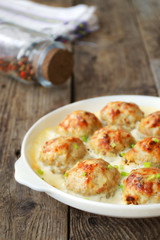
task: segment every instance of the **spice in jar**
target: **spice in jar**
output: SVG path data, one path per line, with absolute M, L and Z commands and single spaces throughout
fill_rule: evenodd
M 62 84 L 71 76 L 73 68 L 73 58 L 72 54 L 69 50 L 65 48 L 63 44 L 59 42 L 53 42 L 42 34 L 36 33 L 10 24 L 6 24 L 2 23 L 4 24 L 0 24 L 0 50 L 1 48 L 0 57 L 0 71 L 5 73 L 20 81 L 31 83 L 38 83 L 46 87 Z
M 10 60 L 9 56 L 8 58 L 0 59 L 0 70 L 10 75 L 13 75 L 15 77 L 20 78 L 26 81 L 31 82 L 31 81 L 34 82 L 36 81 L 36 77 L 34 73 L 33 67 L 32 66 L 29 62 L 27 57 L 22 57 L 22 58 L 18 60 L 15 58 L 10 61 Z

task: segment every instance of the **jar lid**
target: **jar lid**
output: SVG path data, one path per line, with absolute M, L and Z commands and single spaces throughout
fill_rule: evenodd
M 71 52 L 65 49 L 55 48 L 53 48 L 46 54 L 41 65 L 41 71 L 43 78 L 47 80 L 55 85 L 59 85 L 63 83 L 67 80 L 68 80 L 72 73 L 73 69 L 73 56 Z

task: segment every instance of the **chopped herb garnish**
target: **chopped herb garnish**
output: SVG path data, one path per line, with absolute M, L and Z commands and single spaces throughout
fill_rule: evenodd
M 119 186 L 123 192 L 123 190 L 124 186 L 122 185 L 124 184 L 120 184 Z
M 152 139 L 154 142 L 159 143 L 159 139 L 155 138 L 152 138 Z
M 78 149 L 78 145 L 76 144 L 74 144 L 74 146 L 77 150 Z
M 120 155 L 122 158 L 125 154 L 126 153 L 120 153 Z
M 112 167 L 112 165 L 109 164 L 108 167 L 110 170 Z
M 119 168 L 118 165 L 114 165 L 114 168 L 118 169 Z
M 87 142 L 87 137 L 85 136 L 83 136 L 82 139 L 84 142 Z
M 134 144 L 131 144 L 131 148 L 135 147 L 134 146 Z
M 116 146 L 116 144 L 114 143 L 110 145 L 113 147 L 111 148 L 115 148 Z
M 124 168 L 124 166 L 122 165 L 120 165 L 120 170 L 123 170 Z
M 38 169 L 37 172 L 41 175 L 43 175 L 44 172 L 40 169 Z
M 147 168 L 151 167 L 151 163 L 149 162 L 144 162 L 144 167 Z
M 150 176 L 150 178 L 149 176 L 147 180 L 151 180 L 155 179 L 156 175 L 154 174 Z
M 43 176 L 42 179 L 43 180 L 44 180 Z
M 68 175 L 68 173 L 66 171 L 64 175 L 66 178 Z
M 89 200 L 89 198 L 84 198 L 87 200 Z
M 121 176 L 124 177 L 129 175 L 129 173 L 125 172 L 121 172 Z
M 85 172 L 81 175 L 86 176 L 88 174 Z
M 158 179 L 160 178 L 160 174 L 159 172 L 156 176 L 157 180 Z

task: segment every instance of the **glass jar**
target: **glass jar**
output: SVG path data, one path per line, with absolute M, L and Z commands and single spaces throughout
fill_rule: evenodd
M 40 33 L 34 32 L 24 28 L 20 27 L 7 23 L 0 23 L 0 71 L 4 73 L 9 75 L 17 80 L 27 83 L 38 83 L 45 87 L 50 87 L 56 85 L 62 84 L 71 76 L 73 68 L 73 56 L 71 52 L 60 42 L 54 42 L 49 39 L 46 35 Z

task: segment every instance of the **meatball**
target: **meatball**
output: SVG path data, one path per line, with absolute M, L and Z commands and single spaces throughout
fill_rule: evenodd
M 132 103 L 123 102 L 119 101 L 115 101 L 117 102 L 111 102 L 106 105 L 100 112 L 100 116 L 103 121 L 106 122 L 107 125 L 116 125 L 128 128 L 129 129 L 131 129 L 135 127 L 138 120 L 139 122 L 144 116 L 144 114 L 136 104 Z
M 156 137 L 160 136 L 160 111 L 159 111 L 152 113 L 147 116 L 141 120 L 141 121 L 138 127 L 138 130 L 145 135 L 150 136 Z
M 57 131 L 60 135 L 74 136 L 87 139 L 90 135 L 91 135 L 98 129 L 102 127 L 102 125 L 98 118 L 92 113 L 84 111 L 75 111 L 67 116 L 58 126 Z
M 82 141 L 78 138 L 74 137 L 62 137 L 64 136 L 47 141 L 42 148 L 41 153 L 40 151 L 40 156 L 39 160 L 43 162 L 46 165 L 50 166 L 53 173 L 63 173 L 68 169 L 72 167 L 78 160 L 83 158 L 87 153 L 87 150 L 85 146 Z
M 156 167 L 160 167 L 160 137 L 158 138 L 148 137 L 140 141 L 129 151 L 124 155 L 123 160 L 126 164 L 135 163 L 135 164 L 139 164 L 145 162 L 150 162 L 152 167 L 153 166 Z
M 113 194 L 119 184 L 120 178 L 120 174 L 117 169 L 113 167 L 107 162 L 101 159 L 90 159 L 88 160 L 84 160 L 77 163 L 73 168 L 66 172 L 65 182 L 67 189 L 74 192 L 85 196 L 88 195 L 94 195 L 98 194 L 103 193 L 108 197 L 108 196 Z
M 124 186 L 123 195 L 124 201 L 128 204 L 136 204 L 156 203 L 160 202 L 160 169 L 156 168 L 138 168 L 140 169 L 135 169 L 131 171 L 130 175 L 124 180 Z
M 135 141 L 135 140 L 131 134 L 126 130 L 120 127 L 114 126 L 107 126 L 105 127 L 100 129 L 95 132 L 90 141 L 89 144 L 91 148 L 96 154 L 100 154 L 103 156 L 107 156 L 111 157 L 116 155 L 118 153 L 126 148 L 130 148 L 133 143 L 134 145 Z

